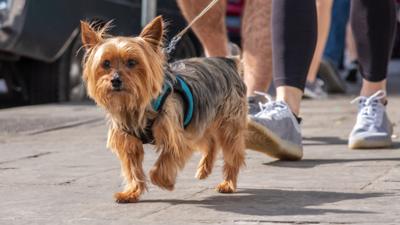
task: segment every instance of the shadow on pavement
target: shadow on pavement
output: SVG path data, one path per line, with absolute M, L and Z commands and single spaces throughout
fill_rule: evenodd
M 322 165 L 339 163 L 341 164 L 345 163 L 360 162 L 366 162 L 387 161 L 393 161 L 397 162 L 400 161 L 400 158 L 366 158 L 362 159 L 306 159 L 299 161 L 291 162 L 293 161 L 275 161 L 262 164 L 265 165 L 278 167 L 299 168 L 311 168 Z
M 381 197 L 391 195 L 388 193 L 343 193 L 337 192 L 315 191 L 282 190 L 274 189 L 239 189 L 237 193 L 233 194 L 215 194 L 215 196 L 208 197 L 202 200 L 152 200 L 142 200 L 141 203 L 162 202 L 174 205 L 198 205 L 205 208 L 212 209 L 217 211 L 235 213 L 246 215 L 267 216 L 290 215 L 321 215 L 330 213 L 343 214 L 374 214 L 377 212 L 362 210 L 352 210 L 358 207 L 353 204 L 347 208 L 339 207 L 335 208 L 317 207 L 325 204 L 349 200 L 357 200 Z
M 391 148 L 389 149 L 400 149 L 400 142 L 393 142 L 393 144 Z
M 342 139 L 338 137 L 332 136 L 328 136 L 324 137 L 303 137 L 303 141 L 305 141 L 304 145 L 306 146 L 309 145 L 347 145 L 347 141 L 348 142 L 346 139 Z

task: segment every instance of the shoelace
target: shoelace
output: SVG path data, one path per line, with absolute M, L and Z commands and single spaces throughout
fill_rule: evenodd
M 385 98 L 386 94 L 386 92 L 382 90 L 378 91 L 369 97 L 360 96 L 352 100 L 351 103 L 359 102 L 359 115 L 361 118 L 361 122 L 366 125 L 373 125 L 376 123 L 381 123 L 381 122 L 383 115 L 384 110 L 380 107 L 379 106 L 379 101 L 384 98 Z
M 268 102 L 264 103 L 259 102 L 260 111 L 256 114 L 255 113 L 255 117 L 259 117 L 263 115 L 265 116 L 269 116 L 273 115 L 278 118 L 283 117 L 285 110 L 287 110 L 287 106 L 282 102 L 277 101 L 273 101 L 271 96 L 266 93 L 262 92 L 255 91 L 254 93 L 265 97 L 268 100 L 266 101 Z

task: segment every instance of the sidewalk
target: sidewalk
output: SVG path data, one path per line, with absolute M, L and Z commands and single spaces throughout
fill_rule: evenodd
M 349 105 L 350 98 L 340 97 L 325 101 L 304 101 L 304 132 L 305 154 L 304 160 L 299 162 L 283 162 L 275 161 L 259 153 L 248 151 L 246 168 L 242 170 L 238 184 L 238 193 L 231 195 L 217 194 L 212 188 L 221 180 L 221 160 L 219 160 L 213 174 L 206 181 L 197 181 L 194 177 L 199 155 L 195 156 L 180 174 L 175 191 L 171 192 L 163 191 L 151 185 L 141 202 L 136 204 L 120 205 L 113 202 L 112 193 L 121 189 L 119 165 L 115 156 L 105 149 L 106 135 L 106 127 L 101 112 L 92 106 L 39 106 L 4 110 L 0 111 L 0 120 L 3 125 L 5 119 L 22 118 L 18 122 L 29 127 L 30 123 L 40 123 L 40 119 L 50 122 L 40 130 L 29 131 L 22 129 L 15 131 L 10 130 L 0 136 L 0 224 L 8 225 L 15 224 L 167 224 L 349 224 L 357 223 L 376 224 L 400 224 L 400 145 L 397 137 L 394 149 L 387 150 L 353 151 L 346 149 L 346 139 L 353 123 L 355 106 Z M 400 96 L 390 97 L 393 122 L 400 125 Z M 146 147 L 145 167 L 147 171 L 157 157 L 151 147 Z M 395 127 L 395 134 L 399 137 L 399 127 Z M 70 126 L 56 125 L 60 121 Z M 27 112 L 31 115 L 25 117 L 20 115 Z M 34 122 L 27 119 L 34 117 Z
M 221 181 L 221 159 L 217 163 L 212 175 L 204 181 L 199 181 L 194 178 L 197 163 L 200 157 L 197 153 L 180 174 L 174 192 L 164 191 L 150 184 L 147 192 L 139 203 L 122 205 L 114 203 L 112 195 L 121 189 L 119 162 L 113 154 L 105 148 L 107 130 L 102 112 L 92 105 L 49 105 L 0 110 L 0 225 L 24 224 L 53 225 L 72 224 L 81 225 L 164 224 L 361 224 L 400 224 L 400 95 L 390 95 L 388 108 L 392 121 L 396 124 L 394 149 L 382 150 L 354 151 L 347 148 L 347 136 L 355 120 L 356 106 L 349 103 L 353 96 L 340 96 L 321 101 L 304 101 L 302 110 L 305 153 L 304 160 L 297 162 L 279 162 L 257 152 L 248 151 L 246 168 L 241 171 L 238 184 L 238 193 L 227 195 L 216 193 L 212 188 Z M 147 172 L 155 160 L 156 154 L 150 146 L 145 147 L 145 168 Z

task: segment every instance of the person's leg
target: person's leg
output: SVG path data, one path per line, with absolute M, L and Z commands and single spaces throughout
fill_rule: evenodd
M 350 62 L 355 61 L 357 60 L 357 56 L 354 38 L 353 32 L 349 23 L 347 27 L 346 37 L 346 41 L 347 55 Z
M 354 83 L 357 82 L 358 78 L 358 62 L 355 44 L 353 33 L 353 32 L 349 23 L 346 29 L 347 30 L 346 35 L 346 48 L 347 50 L 345 56 L 346 54 L 347 64 L 347 73 L 345 77 L 347 81 Z
M 300 125 L 300 120 L 297 116 L 299 113 L 301 100 L 309 66 L 311 62 L 317 40 L 317 24 L 315 0 L 272 0 L 272 46 L 274 83 L 277 88 L 277 94 L 276 101 L 269 100 L 266 104 L 261 104 L 261 111 L 253 116 L 250 116 L 250 120 L 248 128 L 251 135 L 253 146 L 259 146 L 258 150 L 262 151 L 266 149 L 269 149 L 275 152 L 284 152 L 294 156 L 292 159 L 301 159 L 302 155 L 302 139 Z
M 192 28 L 196 35 L 199 39 L 203 46 L 205 50 L 206 56 L 228 56 L 228 41 L 226 27 L 225 22 L 226 4 L 226 0 L 220 0 L 205 16 L 200 19 L 194 24 Z M 210 2 L 209 0 L 177 0 L 179 6 L 186 20 L 190 21 L 194 19 Z
M 320 70 L 320 66 L 325 66 L 322 61 L 322 57 L 326 42 L 328 37 L 331 20 L 331 16 L 332 6 L 333 0 L 317 0 L 317 16 L 318 32 L 317 43 L 313 58 L 308 72 L 306 85 L 304 91 L 304 97 L 314 99 L 321 99 L 327 97 L 327 92 L 324 88 L 324 82 L 319 79 L 317 79 L 317 75 L 324 77 L 325 73 L 318 74 Z M 328 82 L 330 79 L 326 79 L 323 81 Z M 325 85 L 330 85 L 330 83 L 327 83 Z
M 325 86 L 327 91 L 333 93 L 346 93 L 346 85 L 339 74 L 338 69 L 342 67 L 346 26 L 348 22 L 350 7 L 350 0 L 334 0 L 333 3 L 331 13 L 331 21 L 329 33 L 323 54 L 323 58 L 320 62 L 318 73 L 321 79 L 325 82 Z M 308 90 L 306 88 L 305 92 L 306 94 Z
M 332 6 L 333 0 L 317 0 L 317 13 L 318 35 L 316 48 L 314 54 L 308 73 L 307 78 L 307 82 L 313 83 L 316 79 L 318 70 L 322 56 L 325 46 L 329 32 L 331 20 L 331 16 Z
M 323 57 L 328 59 L 338 68 L 341 63 L 342 58 L 344 50 L 345 37 L 346 27 L 349 19 L 350 5 L 350 0 L 334 0 L 332 7 L 331 24 L 329 33 Z
M 359 60 L 360 71 L 363 78 L 363 86 L 361 90 L 361 96 L 369 96 L 379 90 L 386 90 L 386 79 L 388 63 L 389 62 L 393 45 L 396 19 L 395 4 L 393 0 L 383 0 L 379 1 L 371 0 L 352 0 L 351 17 L 351 24 L 353 31 L 357 53 Z
M 359 98 L 359 112 L 357 117 L 357 121 L 349 137 L 349 148 L 369 148 L 386 147 L 391 145 L 392 126 L 386 113 L 386 79 L 388 63 L 390 59 L 394 39 L 396 18 L 395 8 L 395 4 L 393 0 L 383 0 L 379 1 L 371 0 L 352 0 L 351 21 L 359 63 L 360 72 L 363 77 L 363 83 Z
M 271 10 L 272 4 L 271 0 L 251 0 L 246 2 L 242 23 L 242 39 L 244 71 L 244 78 L 247 88 L 247 96 L 253 96 L 255 91 L 266 92 L 270 85 L 272 80 L 272 61 L 271 26 Z
M 277 100 L 286 102 L 294 114 L 298 115 L 300 110 L 300 103 L 304 88 L 308 71 L 313 55 L 317 39 L 317 21 L 315 0 L 273 0 L 272 19 L 272 32 L 273 54 L 273 65 L 274 83 L 277 88 Z

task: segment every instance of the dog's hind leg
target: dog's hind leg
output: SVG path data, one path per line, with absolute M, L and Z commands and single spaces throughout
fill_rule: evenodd
M 231 193 L 236 191 L 237 179 L 240 167 L 245 164 L 245 126 L 240 126 L 236 124 L 226 124 L 226 123 L 221 126 L 219 133 L 219 138 L 223 153 L 224 162 L 223 171 L 224 181 L 217 186 L 216 190 L 221 193 Z
M 118 203 L 130 203 L 137 202 L 141 194 L 146 190 L 145 175 L 142 166 L 144 156 L 144 152 L 142 143 L 136 138 L 125 133 L 121 131 L 116 130 L 112 130 L 109 132 L 108 147 L 110 148 L 115 152 L 120 160 L 122 174 L 124 178 L 125 182 L 125 188 L 123 192 L 119 192 L 114 195 L 115 198 Z
M 214 137 L 210 135 L 210 136 L 203 138 L 203 140 L 199 147 L 200 147 L 203 154 L 202 158 L 199 163 L 197 171 L 195 177 L 199 179 L 204 179 L 208 177 L 211 173 L 213 168 L 218 149 L 217 143 Z

